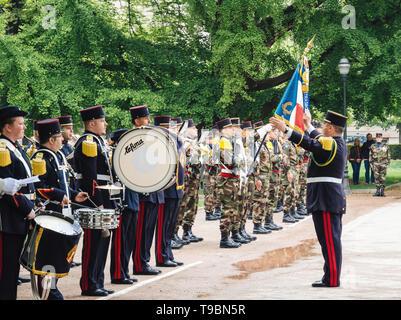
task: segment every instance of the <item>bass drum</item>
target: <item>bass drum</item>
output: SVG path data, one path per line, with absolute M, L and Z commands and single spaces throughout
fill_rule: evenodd
M 34 227 L 29 232 L 25 240 L 22 252 L 21 251 L 20 262 L 23 267 L 32 273 L 39 276 L 48 276 L 60 278 L 68 275 L 73 257 L 76 251 L 79 240 L 82 233 L 82 229 L 78 222 L 57 212 L 51 211 L 45 211 L 34 217 Z
M 178 155 L 176 143 L 172 137 L 164 131 L 156 127 L 148 126 L 129 130 L 121 136 L 114 151 L 112 159 L 114 169 L 117 176 L 126 187 L 138 193 L 149 193 L 163 190 L 174 184 L 176 180 L 178 161 Z

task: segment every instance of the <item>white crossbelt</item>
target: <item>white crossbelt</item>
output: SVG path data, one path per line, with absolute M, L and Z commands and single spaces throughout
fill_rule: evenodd
M 307 178 L 307 183 L 313 183 L 324 182 L 328 182 L 340 184 L 342 183 L 342 179 L 338 178 L 330 177 L 309 177 L 311 178 Z
M 21 194 L 24 196 L 29 200 L 33 201 L 34 199 L 35 201 L 36 196 L 35 198 L 35 193 L 31 193 L 33 194 Z
M 112 182 L 111 177 L 108 175 L 98 174 L 97 176 L 97 180 L 101 181 L 105 181 Z M 78 180 L 83 178 L 82 174 L 77 172 L 76 177 Z

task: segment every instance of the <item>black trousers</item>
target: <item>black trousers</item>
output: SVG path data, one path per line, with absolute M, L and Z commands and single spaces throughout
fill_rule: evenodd
M 156 263 L 163 263 L 169 260 L 174 260 L 171 247 L 171 241 L 173 236 L 179 209 L 180 199 L 170 198 L 165 198 L 165 202 L 164 207 L 159 211 L 156 228 L 155 247 L 155 251 Z
M 342 224 L 342 214 L 338 214 L 319 211 L 312 214 L 312 215 L 318 240 L 320 244 L 325 263 L 323 268 L 324 274 L 322 281 L 330 286 L 336 287 L 340 285 L 340 277 L 342 261 L 342 246 L 341 242 Z
M 82 273 L 80 281 L 80 286 L 82 291 L 92 291 L 98 289 L 104 288 L 104 270 L 108 252 L 110 240 L 110 236 L 106 237 L 102 237 L 102 230 L 94 229 L 84 229 L 84 235 L 82 253 Z
M 133 266 L 134 272 L 142 272 L 147 265 L 147 263 L 150 259 L 150 248 L 152 243 L 156 222 L 158 211 L 158 205 L 150 202 L 139 202 L 139 210 L 137 219 L 137 223 L 135 245 L 133 255 Z
M 135 245 L 137 223 L 138 211 L 133 211 L 127 207 L 120 217 L 120 224 L 117 229 L 113 230 L 111 250 L 110 272 L 112 280 L 121 279 L 125 279 L 130 278 L 129 273 L 129 263 L 130 257 L 134 249 Z
M 17 284 L 20 268 L 19 258 L 22 250 L 25 238 L 25 235 L 7 234 L 9 233 L 0 232 L 0 300 L 17 300 Z

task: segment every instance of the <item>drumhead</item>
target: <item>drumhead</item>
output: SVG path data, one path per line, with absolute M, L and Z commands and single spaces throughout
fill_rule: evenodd
M 56 212 L 46 211 L 38 215 L 34 219 L 35 223 L 42 227 L 65 235 L 74 236 L 82 233 L 82 229 L 78 223 L 68 217 L 64 217 L 60 214 Z
M 120 138 L 113 155 L 113 164 L 117 176 L 126 187 L 134 191 L 141 193 L 149 193 L 165 189 L 170 185 L 176 174 L 178 157 L 177 150 L 175 143 L 170 136 L 161 130 L 154 127 L 143 127 L 129 130 Z

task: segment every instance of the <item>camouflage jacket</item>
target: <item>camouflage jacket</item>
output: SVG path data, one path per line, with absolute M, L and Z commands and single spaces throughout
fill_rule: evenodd
M 390 148 L 387 144 L 383 143 L 382 142 L 379 148 L 377 141 L 376 143 L 372 144 L 370 148 L 369 157 L 370 162 L 374 164 L 379 164 L 387 166 L 390 164 L 391 155 L 390 154 Z

